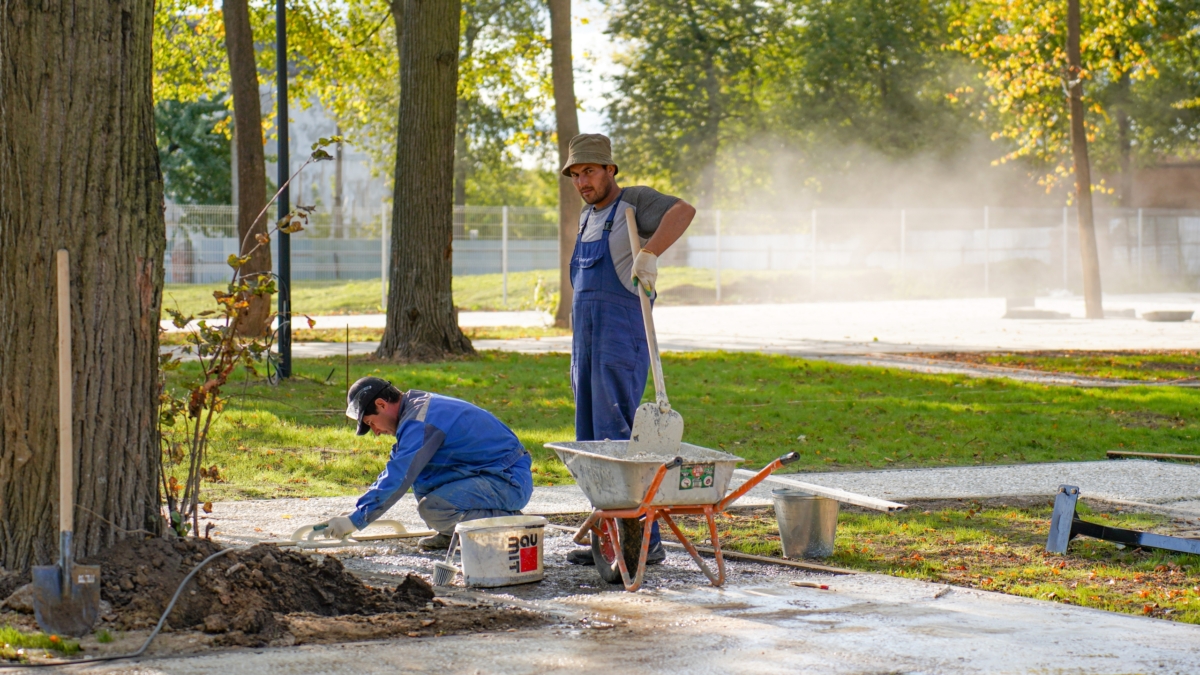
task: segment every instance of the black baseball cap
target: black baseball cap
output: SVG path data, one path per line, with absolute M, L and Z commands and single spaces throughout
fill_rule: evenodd
M 346 416 L 357 422 L 356 435 L 366 435 L 370 430 L 370 426 L 363 422 L 364 413 L 368 410 L 375 411 L 375 402 L 385 390 L 392 386 L 388 381 L 375 377 L 365 377 L 358 380 L 350 387 L 347 397 L 347 405 Z

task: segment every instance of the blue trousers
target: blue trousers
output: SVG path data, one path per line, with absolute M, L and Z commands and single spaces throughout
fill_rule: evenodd
M 492 517 L 519 515 L 528 502 L 532 494 L 531 457 L 526 455 L 510 468 L 507 475 L 483 474 L 445 484 L 424 495 L 418 496 L 418 512 L 429 528 L 447 535 L 452 534 L 455 526 L 460 522 Z

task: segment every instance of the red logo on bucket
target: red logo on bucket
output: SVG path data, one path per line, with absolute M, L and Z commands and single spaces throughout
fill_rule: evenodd
M 539 551 L 539 534 L 527 534 L 519 537 L 514 536 L 509 537 L 508 548 L 510 567 L 510 571 L 518 573 L 533 572 L 538 569 Z
M 519 568 L 519 572 L 525 572 L 536 571 L 538 560 L 538 551 L 536 546 L 522 548 L 520 551 Z

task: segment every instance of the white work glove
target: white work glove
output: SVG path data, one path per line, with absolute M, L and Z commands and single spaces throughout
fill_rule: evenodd
M 635 255 L 632 271 L 632 275 L 636 284 L 640 284 L 649 296 L 654 292 L 657 275 L 657 255 L 644 248 Z
M 326 538 L 341 539 L 346 537 L 358 529 L 348 517 L 343 515 L 332 518 L 324 523 L 326 526 L 324 533 Z

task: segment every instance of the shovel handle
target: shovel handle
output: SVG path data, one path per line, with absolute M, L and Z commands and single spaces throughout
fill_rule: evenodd
M 60 532 L 73 532 L 74 494 L 74 476 L 72 418 L 72 396 L 70 298 L 70 275 L 69 254 L 66 249 L 59 249 L 56 253 L 57 275 L 58 363 L 59 427 L 59 456 Z M 61 556 L 70 557 L 72 552 L 62 551 Z
M 649 348 L 652 372 L 657 402 L 662 410 L 670 409 L 665 387 L 660 356 L 652 314 L 652 309 L 650 299 L 644 291 L 638 281 L 635 285 L 634 293 L 639 297 L 644 321 L 647 343 Z M 626 224 L 630 242 L 632 256 L 636 257 L 641 248 L 634 211 L 626 207 Z

